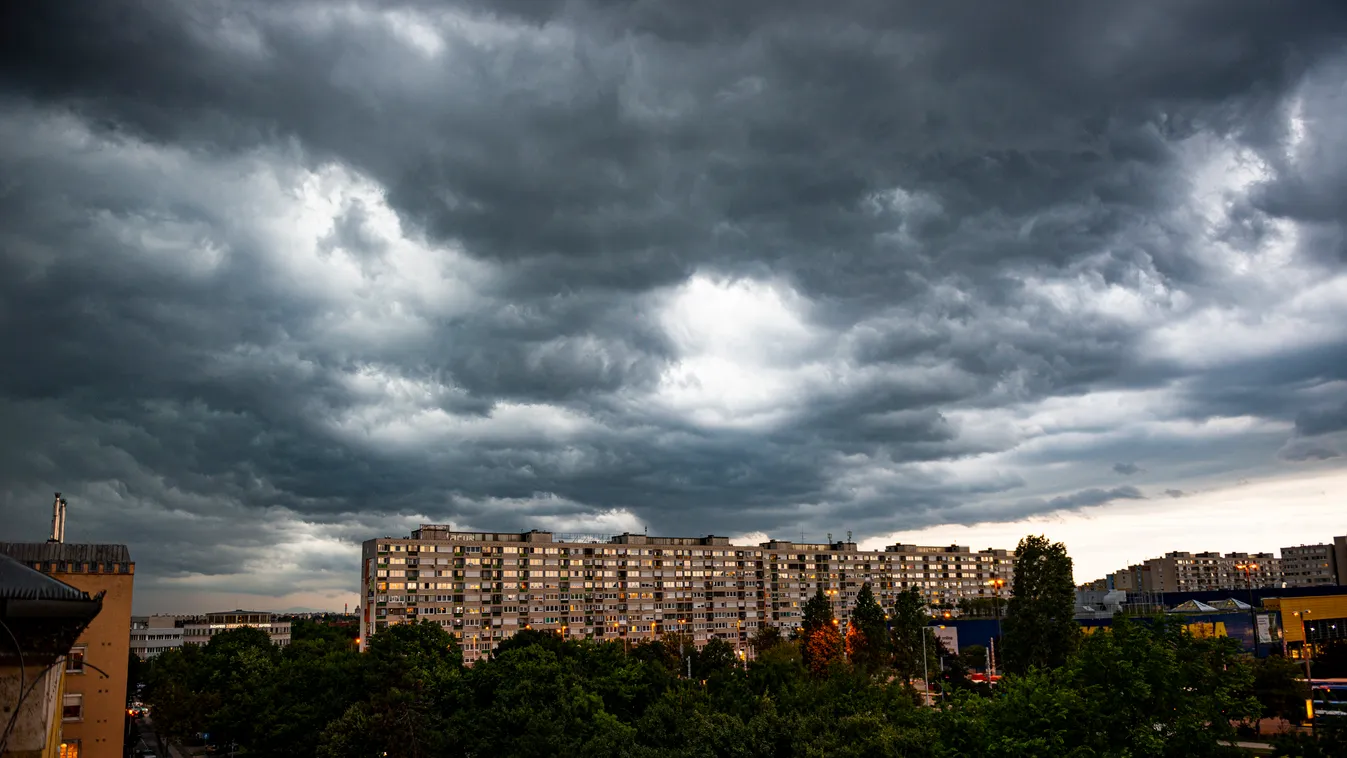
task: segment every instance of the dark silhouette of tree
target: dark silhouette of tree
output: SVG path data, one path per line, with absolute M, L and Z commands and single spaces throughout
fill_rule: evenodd
M 901 680 L 906 682 L 923 675 L 923 634 L 931 619 L 921 595 L 915 587 L 909 587 L 899 594 L 889 615 L 890 649 L 894 669 Z
M 788 639 L 783 635 L 778 627 L 764 624 L 759 627 L 749 641 L 749 645 L 753 650 L 756 656 L 771 648 L 783 644 L 788 644 Z
M 1017 548 L 1012 592 L 1003 624 L 1003 641 L 998 650 L 1007 672 L 1024 673 L 1033 667 L 1060 668 L 1076 648 L 1080 637 L 1080 628 L 1074 620 L 1074 590 L 1072 562 L 1063 543 L 1051 543 L 1043 536 L 1028 536 L 1021 540 Z
M 840 660 L 842 653 L 842 641 L 837 622 L 832 611 L 831 606 L 820 585 L 813 597 L 807 602 L 804 610 L 803 641 L 802 655 L 806 667 L 816 676 L 824 676 L 833 663 Z
M 887 621 L 884 611 L 875 599 L 870 583 L 865 582 L 858 593 L 848 626 L 846 642 L 848 657 L 852 664 L 867 672 L 874 673 L 886 665 L 889 657 L 889 645 Z

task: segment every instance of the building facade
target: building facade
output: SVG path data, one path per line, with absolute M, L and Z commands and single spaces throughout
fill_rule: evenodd
M 66 671 L 81 664 L 70 655 L 80 637 L 101 610 L 102 600 L 21 563 L 0 552 L 0 623 L 5 631 L 5 644 L 0 643 L 0 703 L 4 704 L 3 748 L 0 753 L 5 758 L 59 758 L 72 753 L 72 744 L 62 742 L 63 719 L 68 705 L 64 692 Z
M 869 582 L 881 606 L 890 607 L 899 592 L 914 586 L 932 606 L 951 607 L 961 598 L 994 597 L 996 577 L 1009 584 L 1013 571 L 1013 551 L 895 545 L 880 551 L 860 551 L 854 542 L 808 543 L 774 540 L 755 546 L 732 545 L 727 537 L 655 537 L 627 534 L 592 540 L 557 540 L 552 533 L 536 531 L 517 533 L 459 532 L 443 526 L 423 525 L 408 537 L 371 539 L 362 544 L 360 642 L 391 624 L 422 620 L 437 622 L 459 639 L 466 661 L 474 661 L 520 629 L 550 629 L 572 638 L 646 640 L 671 632 L 687 633 L 700 645 L 713 638 L 723 638 L 746 656 L 748 639 L 764 624 L 789 629 L 801 625 L 804 605 L 819 587 L 832 602 L 838 619 L 846 619 L 862 584 Z
M 179 623 L 179 617 L 168 615 L 155 615 L 153 616 L 136 616 L 131 618 L 130 651 L 143 660 L 150 660 L 166 650 L 179 648 L 183 645 L 184 629 Z
M 1281 561 L 1270 553 L 1230 553 L 1208 552 L 1194 553 L 1175 551 L 1145 562 L 1147 571 L 1142 572 L 1142 579 L 1148 578 L 1152 586 L 1140 588 L 1144 592 L 1189 592 L 1244 589 L 1248 587 L 1280 587 L 1282 580 Z M 1240 566 L 1250 567 L 1247 571 Z
M 212 636 L 224 631 L 245 627 L 254 627 L 266 632 L 273 643 L 281 647 L 287 646 L 291 639 L 291 622 L 287 619 L 272 613 L 263 611 L 234 610 L 208 613 L 203 616 L 181 617 L 179 622 L 183 631 L 182 639 L 184 644 L 206 644 Z
M 80 635 L 67 656 L 62 693 L 61 758 L 122 758 L 126 713 L 127 666 L 129 655 L 128 629 L 130 624 L 135 565 L 125 545 L 95 544 L 72 544 L 54 541 L 45 543 L 0 543 L 0 551 L 19 562 L 101 600 L 101 609 Z
M 1281 548 L 1281 555 L 1283 578 L 1286 587 L 1319 587 L 1336 586 L 1338 582 L 1333 543 L 1305 545 Z

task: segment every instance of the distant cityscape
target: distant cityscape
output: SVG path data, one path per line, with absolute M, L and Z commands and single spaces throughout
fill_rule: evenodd
M 1347 585 L 1347 536 L 1337 536 L 1323 543 L 1280 548 L 1280 557 L 1271 553 L 1232 553 L 1175 551 L 1127 567 L 1080 586 L 1082 590 L 1104 591 L 1117 590 L 1132 593 L 1172 593 L 1234 590 L 1250 588 L 1317 588 Z
M 307 619 L 350 628 L 353 648 L 364 650 L 369 637 L 400 623 L 431 622 L 454 637 L 469 665 L 521 630 L 551 631 L 564 638 L 643 642 L 676 633 L 699 648 L 718 639 L 744 660 L 754 657 L 750 641 L 768 626 L 789 634 L 802 625 L 805 604 L 820 592 L 845 630 L 859 592 L 868 584 L 881 607 L 892 608 L 901 592 L 916 591 L 931 613 L 935 634 L 953 654 L 964 644 L 996 648 L 1004 605 L 1013 592 L 1016 556 L 1012 549 L 895 544 L 880 550 L 860 550 L 850 538 L 819 543 L 771 540 L 755 545 L 732 545 L 728 537 L 666 537 L 635 534 L 577 538 L 546 532 L 466 532 L 427 523 L 407 536 L 365 540 L 358 566 L 361 604 L 340 613 L 285 613 L 239 609 L 199 614 L 131 615 L 135 565 L 126 545 L 65 543 L 65 501 L 57 493 L 48 541 L 0 544 L 0 616 L 28 657 L 22 662 L 0 657 L 5 676 L 47 660 L 47 701 L 26 705 L 14 716 L 24 735 L 60 734 L 60 756 L 120 756 L 129 654 L 146 661 L 183 646 L 206 645 L 219 633 L 244 627 L 260 628 L 278 648 L 290 645 L 293 622 Z M 1304 648 L 1343 639 L 1347 625 L 1347 535 L 1316 544 L 1287 546 L 1274 553 L 1168 552 L 1077 587 L 1076 619 L 1088 632 L 1121 611 L 1184 614 L 1188 627 L 1238 639 L 1257 656 L 1279 646 L 1283 654 L 1300 657 Z M 82 676 L 86 669 L 104 674 L 98 679 Z

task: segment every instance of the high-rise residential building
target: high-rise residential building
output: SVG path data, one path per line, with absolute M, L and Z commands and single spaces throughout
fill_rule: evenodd
M 1148 578 L 1150 586 L 1142 586 L 1141 592 L 1193 592 L 1243 589 L 1247 587 L 1277 587 L 1281 585 L 1282 577 L 1281 561 L 1270 553 L 1231 553 L 1207 552 L 1193 553 L 1176 551 L 1167 553 L 1161 558 L 1148 559 L 1145 563 L 1146 570 L 1142 575 L 1143 579 Z
M 1334 586 L 1339 583 L 1335 563 L 1335 552 L 1333 543 L 1281 547 L 1283 579 L 1286 587 L 1321 587 Z
M 625 534 L 603 539 L 557 539 L 549 532 L 496 533 L 455 531 L 445 526 L 423 525 L 408 537 L 371 539 L 363 543 L 360 584 L 362 588 L 361 640 L 394 623 L 422 620 L 437 622 L 460 640 L 466 661 L 474 661 L 520 629 L 550 629 L 572 638 L 644 640 L 671 632 L 687 633 L 699 645 L 718 636 L 747 656 L 747 641 L 761 626 L 798 627 L 807 600 L 821 587 L 844 624 L 861 586 L 868 581 L 880 604 L 888 608 L 903 589 L 915 587 L 932 606 L 951 607 L 959 600 L 1010 592 L 993 586 L 993 578 L 1009 583 L 1013 575 L 1013 551 L 894 544 L 882 551 L 860 551 L 855 542 L 799 543 L 777 539 L 754 546 L 732 545 L 727 537 L 659 537 Z
M 131 560 L 127 546 L 110 544 L 70 544 L 54 540 L 64 536 L 64 511 L 62 507 L 59 526 L 54 526 L 53 541 L 42 543 L 0 543 L 0 552 L 23 564 L 101 600 L 101 610 L 79 636 L 67 655 L 63 684 L 60 758 L 122 758 L 129 650 L 128 630 L 130 623 L 135 564 Z

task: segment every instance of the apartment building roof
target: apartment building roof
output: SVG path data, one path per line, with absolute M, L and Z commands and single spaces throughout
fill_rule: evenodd
M 47 575 L 29 568 L 18 561 L 4 554 L 0 554 L 0 600 L 28 600 L 87 601 L 92 600 L 87 593 Z
M 24 543 L 0 542 L 0 552 L 22 563 L 51 562 L 130 563 L 131 559 L 127 546 L 119 544 L 87 544 L 58 542 Z

